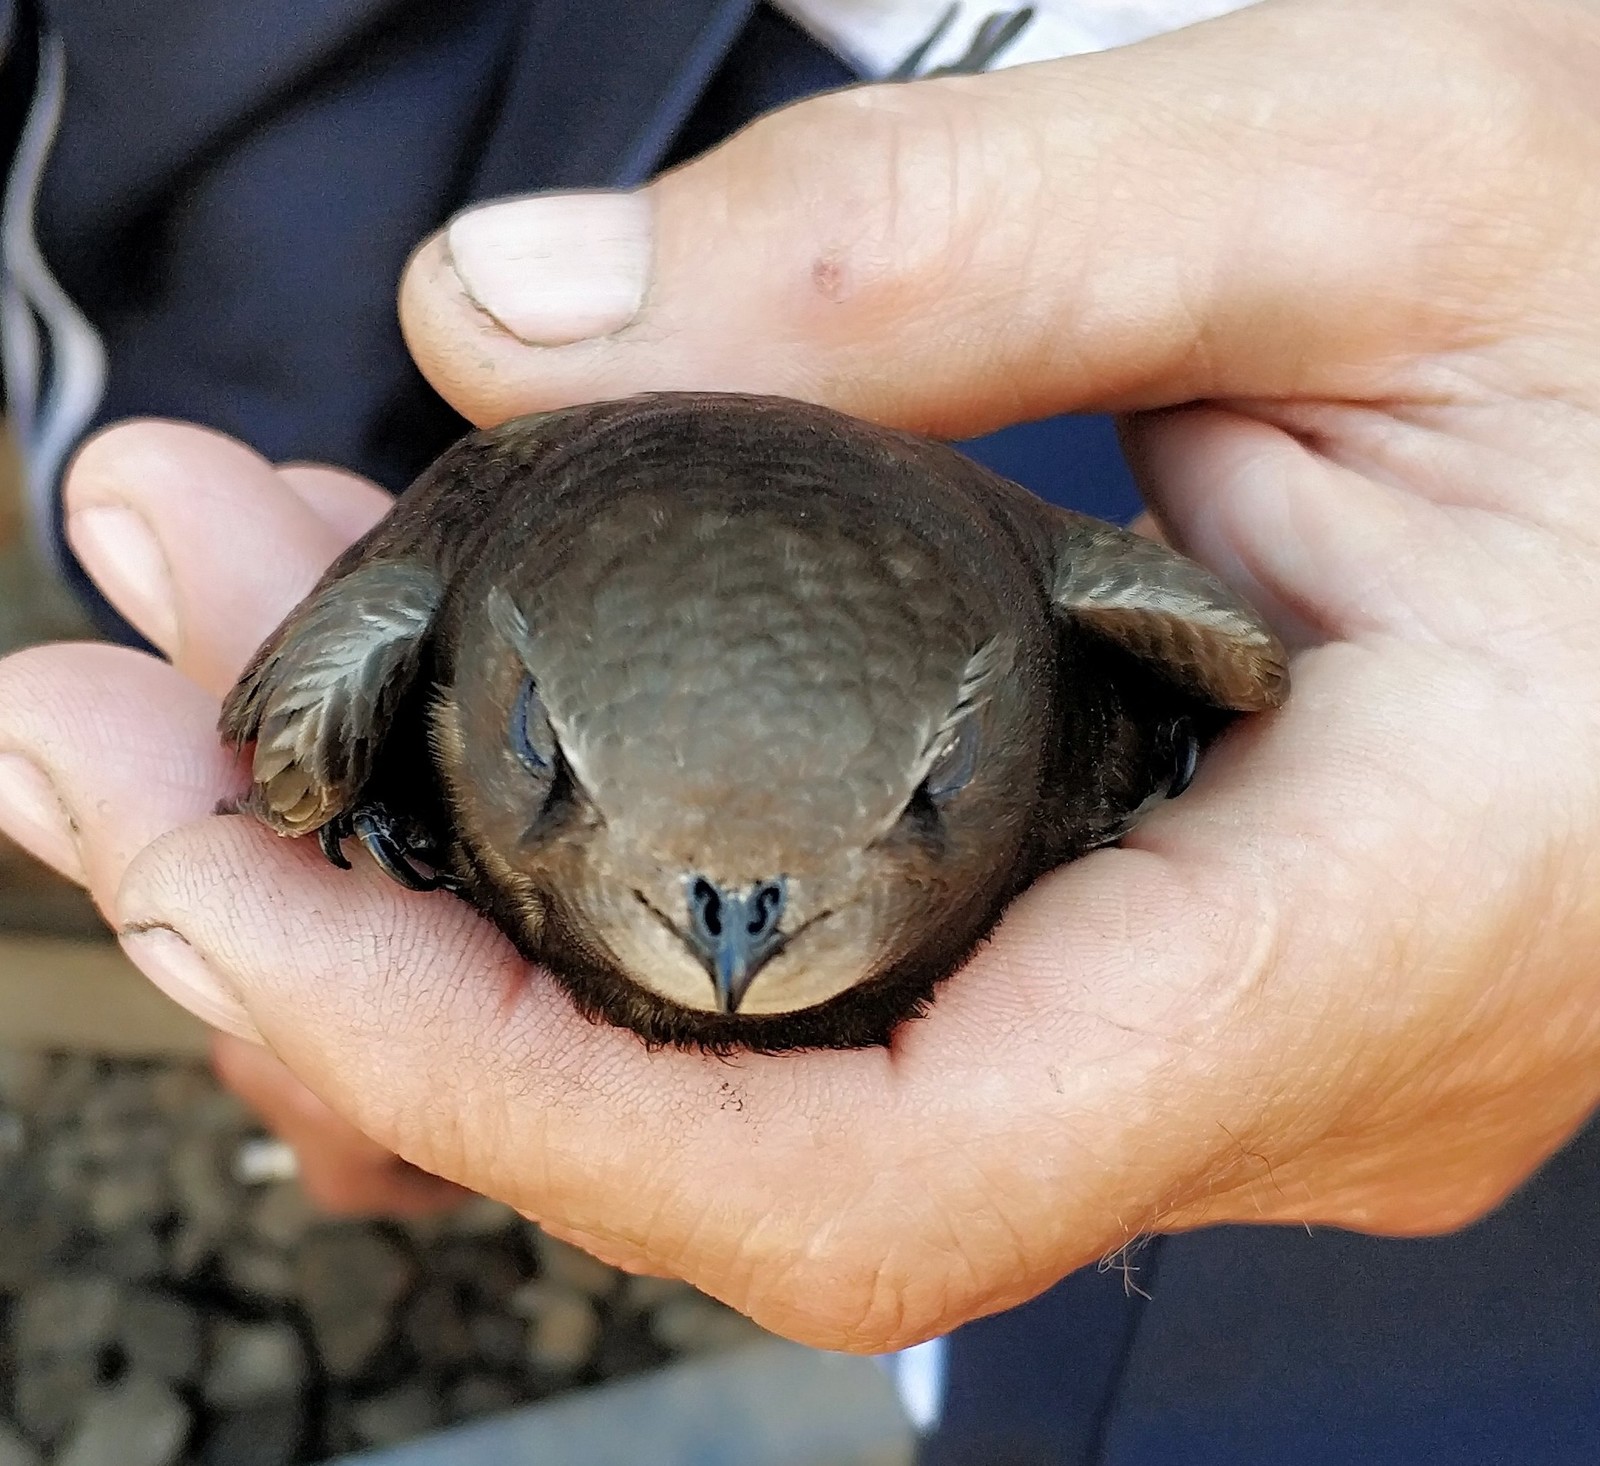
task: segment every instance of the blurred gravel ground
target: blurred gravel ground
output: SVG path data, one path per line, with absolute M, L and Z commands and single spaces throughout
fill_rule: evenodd
M 445 1220 L 420 1224 L 331 1222 L 312 1213 L 291 1181 L 247 1186 L 237 1171 L 258 1131 L 201 1066 L 0 1052 L 0 1466 L 174 1466 L 288 1466 L 379 1445 L 690 1355 L 737 1347 L 763 1337 L 748 1321 L 683 1285 L 625 1276 L 544 1235 L 503 1207 L 482 1201 Z

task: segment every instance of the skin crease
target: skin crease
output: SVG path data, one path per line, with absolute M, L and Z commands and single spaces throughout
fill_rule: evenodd
M 27 754 L 53 777 L 98 901 L 118 926 L 163 924 L 183 933 L 289 1069 L 345 1119 L 413 1164 L 508 1201 L 614 1262 L 685 1277 L 793 1338 L 856 1351 L 901 1346 L 1024 1298 L 1145 1230 L 1258 1220 L 1420 1235 L 1461 1226 L 1493 1206 L 1584 1120 L 1600 1095 L 1600 779 L 1593 754 L 1600 729 L 1600 280 L 1597 276 L 1600 12 L 1579 3 L 1270 3 L 1118 54 L 805 103 L 653 188 L 657 268 L 642 317 L 611 339 L 540 351 L 512 340 L 463 297 L 436 240 L 414 259 L 402 295 L 407 335 L 424 371 L 475 420 L 650 387 L 714 386 L 805 395 L 896 425 L 954 435 L 1059 408 L 1120 408 L 1141 479 L 1171 539 L 1230 579 L 1299 643 L 1290 706 L 1237 729 L 1207 757 L 1194 788 L 1126 842 L 1039 882 L 925 1019 L 885 1051 L 734 1061 L 643 1051 L 627 1034 L 586 1025 L 464 907 L 400 891 L 366 863 L 344 876 L 245 821 L 203 817 L 231 777 L 214 747 L 215 703 L 247 656 L 345 538 L 265 462 L 205 431 L 145 423 L 106 432 L 77 459 L 68 504 L 122 504 L 144 517 L 170 570 L 173 666 L 103 647 L 35 649 L 0 664 L 0 750 Z M 160 620 L 126 587 L 119 602 L 137 623 Z

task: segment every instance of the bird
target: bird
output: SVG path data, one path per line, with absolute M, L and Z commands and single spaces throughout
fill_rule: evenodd
M 346 868 L 352 838 L 400 883 L 465 898 L 563 986 L 580 1011 L 659 1046 L 767 1053 L 887 1045 L 989 936 L 1010 901 L 1046 872 L 1119 840 L 1148 810 L 1187 787 L 1202 749 L 1234 716 L 1278 707 L 1289 689 L 1286 649 L 1259 613 L 1204 568 L 1149 537 L 1047 503 L 945 444 L 794 399 L 738 393 L 656 392 L 517 417 L 457 441 L 341 556 L 260 648 L 222 704 L 220 736 L 248 756 L 249 790 L 233 807 L 287 838 L 316 835 L 329 861 Z

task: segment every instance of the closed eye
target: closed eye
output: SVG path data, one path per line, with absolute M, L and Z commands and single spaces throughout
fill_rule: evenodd
M 533 772 L 544 774 L 553 768 L 556 760 L 557 748 L 552 728 L 533 679 L 528 675 L 522 681 L 511 712 L 509 738 L 512 751 Z
M 976 771 L 981 743 L 979 718 L 969 715 L 951 733 L 948 740 L 913 793 L 892 829 L 883 837 L 888 841 L 911 841 L 934 859 L 942 859 L 947 847 L 945 808 L 971 781 Z
M 521 837 L 525 847 L 541 844 L 569 825 L 581 811 L 595 814 L 584 796 L 563 753 L 534 679 L 526 675 L 521 683 L 509 717 L 508 744 L 520 763 L 533 775 L 537 806 Z
M 931 765 L 921 790 L 937 805 L 952 798 L 968 785 L 976 772 L 980 741 L 979 718 L 969 714 L 952 734 L 949 741 Z

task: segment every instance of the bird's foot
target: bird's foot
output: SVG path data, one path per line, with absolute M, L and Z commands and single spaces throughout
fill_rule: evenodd
M 368 803 L 338 815 L 320 828 L 317 835 L 324 857 L 339 870 L 351 868 L 342 846 L 350 838 L 358 839 L 369 855 L 392 880 L 413 891 L 445 890 L 458 894 L 461 883 L 447 871 L 440 844 L 421 822 L 410 816 L 396 815 L 380 804 Z

